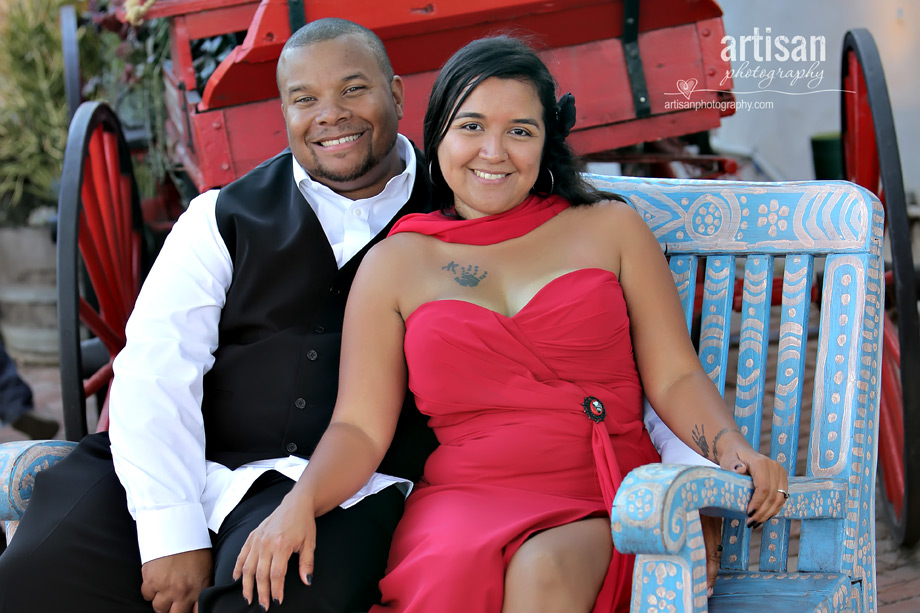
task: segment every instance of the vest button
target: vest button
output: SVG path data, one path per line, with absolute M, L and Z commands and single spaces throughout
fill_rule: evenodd
M 336 286 L 332 286 L 331 288 L 330 286 L 330 293 L 335 296 L 336 296 L 340 295 L 342 290 Z
M 325 332 L 325 328 L 322 326 L 317 326 L 312 330 L 317 334 L 322 334 Z
M 297 451 L 298 447 L 295 443 L 290 443 L 285 447 L 288 452 L 293 454 Z
M 294 403 L 297 409 L 304 409 L 306 406 L 306 402 L 304 398 L 297 398 Z
M 314 361 L 318 358 L 318 353 L 314 350 L 310 349 L 312 350 L 307 351 L 306 356 L 309 360 Z

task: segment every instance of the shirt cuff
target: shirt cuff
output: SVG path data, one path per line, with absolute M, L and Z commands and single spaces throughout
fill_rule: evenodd
M 660 454 L 662 463 L 705 466 L 718 468 L 718 465 L 712 462 L 693 450 L 679 439 L 675 438 L 664 442 L 660 450 Z
M 203 509 L 200 504 L 185 504 L 156 510 L 137 511 L 136 518 L 138 541 L 142 564 L 154 559 L 200 549 L 210 549 L 212 545 Z

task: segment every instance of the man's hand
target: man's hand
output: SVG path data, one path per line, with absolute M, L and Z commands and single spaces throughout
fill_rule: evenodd
M 142 566 L 143 581 L 141 591 L 144 598 L 151 602 L 153 608 L 156 613 L 197 613 L 197 600 L 200 592 L 211 585 L 213 580 L 213 559 L 211 549 L 199 549 L 151 560 Z
M 722 519 L 714 516 L 700 515 L 701 524 L 706 551 L 707 573 L 707 580 L 708 594 L 711 595 L 720 566 L 722 550 L 721 541 Z

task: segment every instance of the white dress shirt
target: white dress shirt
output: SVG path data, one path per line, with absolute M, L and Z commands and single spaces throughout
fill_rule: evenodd
M 110 393 L 110 437 L 115 470 L 127 493 L 128 509 L 136 521 L 142 562 L 182 552 L 211 547 L 209 529 L 215 532 L 260 475 L 272 468 L 297 481 L 309 461 L 296 456 L 256 461 L 233 470 L 205 459 L 205 436 L 201 407 L 204 375 L 211 369 L 218 340 L 218 325 L 233 271 L 233 263 L 217 227 L 215 212 L 218 190 L 211 190 L 193 199 L 168 236 L 144 284 L 126 328 L 127 344 L 115 361 L 115 376 Z M 412 144 L 400 134 L 396 145 L 406 170 L 392 178 L 377 197 L 352 201 L 311 180 L 295 160 L 292 169 L 298 187 L 313 208 L 328 237 L 340 268 L 381 230 L 408 200 L 416 178 L 416 157 Z M 341 505 L 346 508 L 396 482 L 407 495 L 412 483 L 376 472 L 361 491 Z
M 643 410 L 646 428 L 655 447 L 658 451 L 663 463 L 675 464 L 698 465 L 714 467 L 718 466 L 695 451 L 678 438 L 664 423 L 646 399 Z

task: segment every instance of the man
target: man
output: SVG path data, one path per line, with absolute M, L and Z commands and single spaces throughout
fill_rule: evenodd
M 393 220 L 407 213 L 428 210 L 427 178 L 417 150 L 396 131 L 402 114 L 403 88 L 378 37 L 365 28 L 344 20 L 328 19 L 308 24 L 292 36 L 281 53 L 277 74 L 290 148 L 223 189 L 198 196 L 175 225 L 147 279 L 126 331 L 129 342 L 116 361 L 110 400 L 111 434 L 88 436 L 70 456 L 40 477 L 31 504 L 9 549 L 0 558 L 0 611 L 188 612 L 260 610 L 247 604 L 230 574 L 246 536 L 275 508 L 299 476 L 329 421 L 336 394 L 340 336 L 345 302 L 356 268 L 370 245 L 385 236 Z M 281 611 L 364 611 L 378 599 L 377 583 L 384 571 L 390 539 L 412 479 L 417 479 L 434 440 L 411 401 L 407 401 L 397 439 L 376 475 L 356 497 L 317 520 L 316 575 L 309 587 L 300 581 L 293 563 Z

